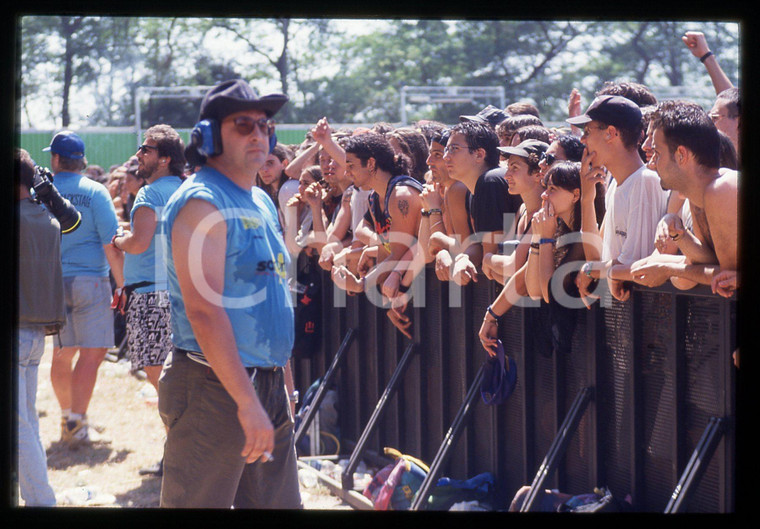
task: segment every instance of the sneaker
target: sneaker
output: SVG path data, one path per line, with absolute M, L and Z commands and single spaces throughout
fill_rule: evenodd
M 98 434 L 105 428 L 94 426 L 90 429 L 86 416 L 82 419 L 63 418 L 61 423 L 62 429 L 61 441 L 65 443 L 72 449 L 78 448 L 79 446 L 90 445 L 94 443 L 109 443 L 111 442 Z
M 62 427 L 61 442 L 66 443 L 71 449 L 82 445 L 91 443 L 86 418 L 78 419 L 63 418 L 61 424 Z
M 159 462 L 155 464 L 148 467 L 142 468 L 137 472 L 141 475 L 154 475 L 157 477 L 163 476 L 163 457 Z

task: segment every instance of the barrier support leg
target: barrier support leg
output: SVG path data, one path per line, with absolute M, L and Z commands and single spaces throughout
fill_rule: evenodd
M 727 419 L 711 417 L 686 467 L 683 472 L 675 489 L 672 494 L 664 512 L 668 514 L 681 512 L 685 509 L 692 494 L 699 482 L 726 429 Z
M 474 379 L 463 402 L 434 459 L 431 464 L 430 469 L 412 503 L 410 510 L 414 511 L 423 510 L 434 485 L 437 481 L 440 473 L 447 462 L 456 443 L 466 424 L 472 406 L 480 394 L 480 387 L 484 372 L 484 366 L 481 366 Z
M 401 359 L 397 365 L 387 385 L 359 439 L 351 455 L 346 469 L 343 470 L 342 476 L 342 486 L 344 490 L 349 490 L 353 488 L 353 474 L 361 459 L 367 442 L 377 425 L 391 398 L 394 394 L 403 375 L 407 368 L 416 344 L 410 343 Z
M 294 444 L 298 445 L 308 429 L 319 409 L 328 389 L 334 381 L 338 367 L 353 340 L 355 332 L 353 328 L 349 328 L 330 366 L 324 376 L 316 392 L 312 402 L 306 411 L 303 419 L 295 433 L 294 440 Z
M 576 430 L 591 397 L 591 388 L 587 387 L 579 391 L 556 436 L 534 479 L 530 489 L 521 507 L 520 512 L 530 512 L 536 504 L 536 500 L 542 496 L 546 479 L 553 473 L 565 452 L 571 436 Z

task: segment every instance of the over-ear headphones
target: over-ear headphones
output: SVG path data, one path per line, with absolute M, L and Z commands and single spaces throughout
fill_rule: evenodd
M 200 154 L 206 158 L 216 156 L 222 153 L 222 146 L 220 129 L 218 121 L 213 119 L 204 119 L 197 123 L 191 132 L 190 140 L 192 144 Z M 274 131 L 269 137 L 269 153 L 271 153 L 277 143 L 277 137 Z
M 191 133 L 191 143 L 201 155 L 207 158 L 216 156 L 222 153 L 222 144 L 220 134 L 220 128 L 218 122 L 213 119 L 204 119 L 196 124 Z

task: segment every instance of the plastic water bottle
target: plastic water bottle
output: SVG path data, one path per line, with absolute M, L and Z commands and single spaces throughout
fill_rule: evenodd
M 302 468 L 298 470 L 299 481 L 304 488 L 309 489 L 315 488 L 318 484 L 318 480 L 315 474 L 311 471 L 307 469 Z

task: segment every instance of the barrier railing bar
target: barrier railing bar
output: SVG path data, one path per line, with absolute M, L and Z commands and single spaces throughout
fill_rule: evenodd
M 555 470 L 566 449 L 572 435 L 575 431 L 582 417 L 591 396 L 591 388 L 585 387 L 579 391 L 558 432 L 553 441 L 551 446 L 534 479 L 530 489 L 520 510 L 522 512 L 530 512 L 535 502 L 543 493 L 543 485 L 548 476 Z

